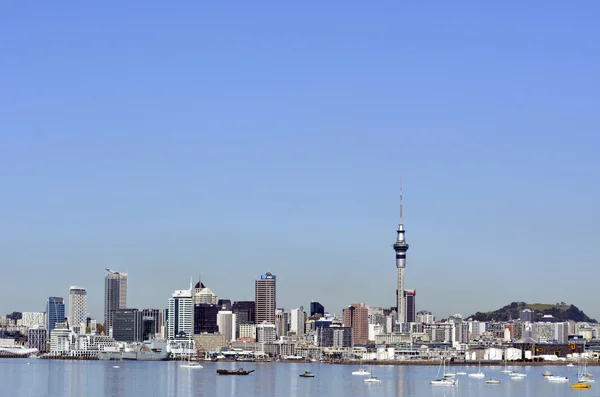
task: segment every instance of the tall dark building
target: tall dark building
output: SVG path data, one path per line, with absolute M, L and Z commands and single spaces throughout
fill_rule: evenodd
M 314 316 L 323 316 L 325 313 L 324 308 L 325 307 L 318 302 L 314 302 L 313 300 L 310 305 L 310 312 L 311 317 Z
M 231 300 L 227 299 L 219 299 L 218 302 L 218 306 L 220 310 L 232 311 L 232 307 Z
M 127 274 L 110 269 L 107 268 L 108 273 L 105 277 L 105 301 L 104 322 L 105 334 L 109 336 L 110 329 L 113 325 L 113 313 L 115 310 L 127 308 L 127 282 L 128 278 Z
M 113 337 L 116 341 L 123 342 L 138 342 L 143 341 L 143 321 L 142 312 L 136 309 L 120 309 L 113 311 Z
M 237 324 L 255 324 L 255 301 L 235 301 L 232 306 L 232 312 L 238 316 L 236 320 Z
M 276 300 L 276 276 L 269 272 L 267 272 L 260 277 L 255 283 L 256 322 L 258 325 L 265 321 L 270 324 L 275 324 Z
M 218 333 L 217 316 L 219 309 L 218 305 L 212 304 L 194 304 L 194 334 L 211 333 Z
M 152 317 L 154 320 L 153 325 L 154 323 L 154 327 L 153 334 L 155 334 L 159 333 L 162 331 L 162 327 L 164 323 L 164 317 L 162 311 L 159 309 L 143 309 L 142 312 L 142 316 L 145 317 Z M 152 339 L 154 339 L 155 335 L 152 335 Z
M 416 290 L 412 289 L 414 290 L 405 290 L 406 306 L 406 315 L 407 323 L 415 322 L 416 316 L 416 307 L 415 303 L 416 297 Z
M 151 340 L 155 338 L 156 331 L 155 318 L 150 316 L 142 316 L 142 340 L 144 341 Z

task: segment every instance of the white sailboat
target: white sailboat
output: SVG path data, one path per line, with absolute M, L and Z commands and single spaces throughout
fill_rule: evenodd
M 192 342 L 191 335 L 189 339 L 187 358 L 187 362 L 180 364 L 181 369 L 182 368 L 195 368 L 199 369 L 204 367 L 198 362 L 196 361 L 191 361 L 191 354 L 190 350 L 193 343 Z
M 579 366 L 577 376 L 578 382 L 583 383 L 591 383 L 595 382 L 595 381 L 587 371 L 587 359 L 583 359 L 584 364 L 582 365 L 584 366 Z
M 371 374 L 370 372 L 363 368 L 362 369 L 362 364 L 359 369 L 357 371 L 353 371 L 352 374 L 352 375 L 363 376 L 370 376 Z M 361 359 L 358 361 L 360 362 L 363 360 Z
M 430 385 L 447 386 L 454 386 L 458 384 L 458 380 L 454 378 L 454 374 L 446 374 L 445 369 L 445 357 L 442 357 L 442 361 L 440 366 L 438 369 L 438 373 L 435 380 L 430 381 Z M 440 377 L 440 368 L 442 371 L 442 377 Z
M 508 369 L 507 366 L 507 358 L 505 354 L 504 360 L 505 364 L 504 369 L 500 372 L 504 373 L 509 374 L 513 372 L 513 371 Z
M 364 382 L 367 383 L 381 383 L 381 380 L 375 376 L 372 375 L 368 378 L 364 379 Z M 373 372 L 373 370 L 370 371 Z
M 481 372 L 481 361 L 479 361 L 479 371 L 475 373 L 469 373 L 468 376 L 474 378 L 485 378 L 485 373 Z

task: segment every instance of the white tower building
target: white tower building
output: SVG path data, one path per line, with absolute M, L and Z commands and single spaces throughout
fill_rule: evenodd
M 69 324 L 71 328 L 75 326 L 82 326 L 84 331 L 87 323 L 87 293 L 84 287 L 72 286 L 71 285 L 69 295 L 69 305 L 68 318 Z
M 225 335 L 226 343 L 237 340 L 235 334 L 237 329 L 236 324 L 236 315 L 231 311 L 219 311 L 217 315 L 217 322 L 219 333 Z
M 172 339 L 178 334 L 193 335 L 193 309 L 194 307 L 192 293 L 192 284 L 190 281 L 190 290 L 175 290 L 168 302 L 167 338 Z
M 397 287 L 396 292 L 397 302 L 398 324 L 400 332 L 404 331 L 404 326 L 407 322 L 407 318 L 406 301 L 404 291 L 404 274 L 406 259 L 406 253 L 409 247 L 405 240 L 405 231 L 403 221 L 402 192 L 402 187 L 400 190 L 400 222 L 397 231 L 397 239 L 393 246 L 396 255 L 397 279 Z

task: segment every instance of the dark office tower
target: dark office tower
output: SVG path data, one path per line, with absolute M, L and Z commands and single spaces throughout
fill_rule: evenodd
M 324 306 L 322 305 L 318 302 L 312 301 L 310 307 L 311 317 L 316 316 L 323 316 L 325 312 L 324 310 Z
M 128 274 L 120 272 L 107 268 L 108 273 L 105 277 L 105 296 L 104 327 L 106 335 L 110 335 L 110 330 L 113 325 L 113 313 L 115 310 L 127 308 L 127 288 Z
M 218 306 L 220 310 L 231 311 L 232 309 L 232 307 L 231 300 L 227 299 L 219 299 L 218 302 Z
M 162 332 L 162 327 L 164 323 L 164 319 L 162 311 L 158 309 L 144 309 L 141 311 L 143 317 L 152 317 L 154 320 L 154 327 L 153 334 L 157 334 Z M 154 339 L 155 335 L 152 335 L 151 339 Z
M 136 309 L 118 309 L 113 312 L 113 337 L 115 341 L 124 342 L 140 342 L 143 338 L 143 331 L 142 312 Z
M 236 320 L 237 324 L 255 324 L 255 301 L 235 301 L 232 306 L 232 312 L 237 315 Z
M 265 321 L 270 324 L 275 324 L 276 298 L 276 276 L 268 272 L 261 276 L 260 279 L 255 281 L 255 291 L 256 313 L 256 323 L 261 324 Z
M 416 316 L 416 303 L 415 305 L 416 297 L 416 290 L 414 289 L 412 290 L 405 290 L 406 306 L 407 323 L 411 323 L 415 322 Z
M 142 340 L 145 341 L 152 340 L 155 338 L 156 332 L 155 318 L 150 316 L 142 316 Z
M 46 310 L 46 327 L 48 339 L 49 341 L 51 331 L 55 329 L 57 323 L 61 323 L 65 322 L 65 310 L 64 299 L 61 297 L 49 297 L 47 301 Z
M 194 304 L 194 334 L 211 333 L 218 333 L 217 316 L 219 309 L 218 305 L 214 304 Z

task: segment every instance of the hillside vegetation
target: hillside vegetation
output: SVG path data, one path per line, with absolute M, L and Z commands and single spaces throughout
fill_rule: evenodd
M 542 304 L 538 303 L 532 304 L 528 304 L 524 302 L 512 302 L 512 303 L 494 311 L 488 312 L 478 312 L 468 317 L 478 321 L 505 321 L 519 319 L 521 311 L 526 308 L 531 309 L 535 314 L 535 320 L 539 320 L 545 315 L 552 315 L 555 321 L 566 321 L 570 320 L 580 322 L 596 322 L 596 320 L 590 318 L 582 311 L 572 304 L 566 304 L 563 302 L 555 304 Z

